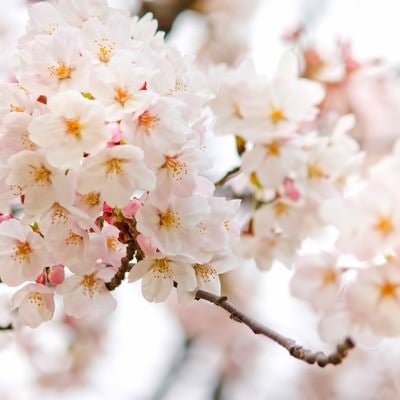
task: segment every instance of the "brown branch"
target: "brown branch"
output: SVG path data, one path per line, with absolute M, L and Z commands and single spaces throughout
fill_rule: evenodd
M 136 228 L 136 224 L 134 220 L 128 218 L 122 217 L 122 221 L 119 221 L 119 224 L 123 226 L 119 227 L 124 231 L 128 238 L 123 243 L 127 243 L 126 254 L 121 260 L 121 264 L 116 273 L 111 280 L 105 284 L 107 289 L 111 291 L 116 289 L 122 282 L 125 278 L 125 274 L 130 271 L 132 267 L 130 263 L 134 257 L 138 261 L 143 259 L 145 256 L 143 251 L 138 243 L 136 239 L 138 234 Z
M 226 296 L 218 296 L 202 290 L 198 290 L 194 299 L 198 300 L 202 299 L 222 308 L 230 314 L 230 318 L 247 326 L 256 334 L 263 335 L 274 341 L 286 349 L 293 357 L 311 364 L 317 363 L 320 367 L 324 367 L 329 364 L 335 365 L 340 364 L 347 355 L 349 350 L 356 346 L 351 338 L 346 338 L 342 343 L 338 344 L 336 350 L 329 355 L 326 355 L 322 352 L 313 352 L 299 345 L 292 339 L 286 337 L 243 314 L 241 311 L 237 310 L 235 306 L 229 302 Z
M 136 250 L 135 242 L 131 241 L 133 242 L 129 242 L 126 251 L 126 256 L 121 259 L 121 264 L 118 270 L 111 280 L 105 284 L 107 289 L 111 291 L 117 288 L 121 284 L 125 277 L 125 275 L 131 268 L 130 262 L 133 258 L 135 256 Z

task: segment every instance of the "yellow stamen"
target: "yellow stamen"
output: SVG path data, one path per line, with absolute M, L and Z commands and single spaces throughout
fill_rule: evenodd
M 123 175 L 123 171 L 122 166 L 123 164 L 126 160 L 119 158 L 114 158 L 107 160 L 105 163 L 106 173 L 107 175 L 114 174 L 119 175 Z
M 93 297 L 95 293 L 95 292 L 99 290 L 99 283 L 97 278 L 96 277 L 95 273 L 91 273 L 93 274 L 86 275 L 82 278 L 81 283 L 83 287 L 83 293 L 88 296 Z
M 73 68 L 70 67 L 63 62 L 62 62 L 50 67 L 49 68 L 52 74 L 60 80 L 63 80 L 71 78 L 71 73 L 72 75 Z
M 42 165 L 38 167 L 31 165 L 30 168 L 31 168 L 30 173 L 33 177 L 34 182 L 40 185 L 47 184 L 51 184 L 51 182 L 50 178 L 52 174 L 47 168 Z
M 276 124 L 286 119 L 286 118 L 283 112 L 280 108 L 274 107 L 272 107 L 269 113 L 270 121 L 271 119 L 272 123 Z
M 34 304 L 39 307 L 43 307 L 45 304 L 42 294 L 38 292 L 33 292 L 29 294 L 28 299 L 30 303 Z
M 9 111 L 12 112 L 24 112 L 25 110 L 24 108 L 18 105 L 16 105 L 10 104 L 9 107 Z
M 107 63 L 110 61 L 112 48 L 109 46 L 108 46 L 102 45 L 104 46 L 100 46 L 98 50 L 98 57 L 101 62 Z
M 29 261 L 29 257 L 32 251 L 29 244 L 30 243 L 18 241 L 17 242 L 14 249 L 14 254 L 12 258 L 19 263 L 21 263 Z
M 106 240 L 108 250 L 112 252 L 115 252 L 117 249 L 117 239 L 113 236 L 108 236 Z
M 173 277 L 173 271 L 171 267 L 170 262 L 168 259 L 164 258 L 155 260 L 154 261 L 151 268 L 153 276 L 153 277 L 157 278 L 170 279 Z
M 71 135 L 78 139 L 81 137 L 81 124 L 79 120 L 71 118 L 72 119 L 66 119 L 64 120 L 65 128 L 66 133 Z
M 307 166 L 307 175 L 309 179 L 320 179 L 325 176 L 324 175 L 323 171 L 321 169 L 318 165 L 309 163 Z
M 123 106 L 128 100 L 131 96 L 127 90 L 119 86 L 114 88 L 115 95 L 114 99 L 118 102 Z
M 335 284 L 337 280 L 337 274 L 336 270 L 331 268 L 332 269 L 327 269 L 324 273 L 322 279 L 322 281 L 324 285 Z
M 380 299 L 386 298 L 388 297 L 395 298 L 397 297 L 396 292 L 399 286 L 399 284 L 395 284 L 389 281 L 385 281 L 379 288 L 380 294 Z
M 148 111 L 146 111 L 140 115 L 138 119 L 139 124 L 144 130 L 146 134 L 149 134 L 151 130 L 155 127 L 160 120 L 158 116 L 150 114 Z
M 273 206 L 275 212 L 277 216 L 281 216 L 287 213 L 290 207 L 290 206 L 285 203 L 277 201 Z
M 90 192 L 82 196 L 84 203 L 91 207 L 93 207 L 99 204 L 100 200 L 100 193 L 98 192 Z
M 208 282 L 216 278 L 217 274 L 217 272 L 215 268 L 210 265 L 206 264 L 199 264 L 195 263 L 197 264 L 193 264 L 193 267 L 197 276 L 203 280 Z
M 267 151 L 267 154 L 274 157 L 278 157 L 280 155 L 281 145 L 279 142 L 275 141 L 273 141 L 265 146 Z
M 385 216 L 382 216 L 378 218 L 378 219 L 374 226 L 374 227 L 377 231 L 383 235 L 386 235 L 393 231 L 394 227 L 392 221 L 389 217 Z
M 162 168 L 167 168 L 171 173 L 173 177 L 174 178 L 178 180 L 182 180 L 182 175 L 187 174 L 187 166 L 185 162 L 181 161 L 175 156 L 165 156 L 165 161 L 163 165 L 162 164 Z
M 181 225 L 181 220 L 178 213 L 173 211 L 169 208 L 166 212 L 160 215 L 160 226 L 163 226 L 169 228 L 177 228 Z

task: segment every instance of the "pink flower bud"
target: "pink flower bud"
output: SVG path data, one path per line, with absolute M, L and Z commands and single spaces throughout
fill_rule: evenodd
M 46 278 L 44 273 L 41 273 L 35 280 L 35 282 L 39 284 L 44 285 L 46 284 Z
M 62 283 L 64 280 L 65 275 L 64 270 L 64 266 L 62 265 L 56 265 L 51 267 L 49 272 L 48 275 L 49 282 L 54 285 L 58 285 Z
M 120 142 L 122 138 L 122 131 L 121 131 L 119 123 L 110 123 L 109 122 L 108 127 L 111 130 L 112 136 L 111 140 L 107 143 L 108 148 L 109 147 L 113 147 L 116 144 Z
M 300 196 L 300 192 L 299 191 L 296 187 L 293 180 L 289 178 L 285 178 L 284 183 L 284 191 L 286 196 L 291 200 L 295 201 L 299 200 Z

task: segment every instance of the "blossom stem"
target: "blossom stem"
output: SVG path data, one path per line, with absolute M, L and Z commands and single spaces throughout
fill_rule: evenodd
M 235 167 L 230 170 L 220 179 L 216 182 L 214 184 L 216 187 L 225 185 L 226 182 L 227 184 L 227 181 L 236 175 L 237 175 L 240 170 L 240 169 L 239 165 L 238 167 Z
M 294 357 L 310 364 L 317 363 L 320 367 L 324 367 L 329 364 L 335 365 L 340 364 L 347 355 L 349 350 L 353 348 L 355 345 L 352 339 L 348 337 L 341 343 L 338 344 L 335 351 L 328 355 L 320 351 L 314 352 L 299 345 L 292 339 L 284 336 L 247 316 L 236 308 L 233 304 L 229 302 L 227 296 L 218 296 L 203 290 L 197 290 L 195 300 L 204 300 L 214 304 L 228 312 L 230 314 L 230 318 L 237 322 L 242 323 L 249 327 L 255 334 L 259 334 L 265 336 L 274 341 L 283 347 Z
M 0 331 L 2 331 L 13 330 L 14 328 L 12 324 L 11 323 L 9 324 L 4 326 L 0 326 Z

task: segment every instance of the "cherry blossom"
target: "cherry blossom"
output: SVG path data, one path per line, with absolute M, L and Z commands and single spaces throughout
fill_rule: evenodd
M 191 291 L 195 290 L 196 284 L 195 270 L 191 266 L 190 260 L 180 257 L 166 257 L 161 254 L 156 254 L 136 264 L 129 273 L 129 281 L 132 282 L 142 279 L 142 291 L 143 295 L 148 301 L 161 302 L 167 298 L 173 288 L 175 281 L 179 287 Z
M 107 314 L 113 311 L 117 305 L 115 300 L 105 286 L 105 282 L 109 280 L 114 275 L 115 271 L 111 268 L 107 267 L 102 268 L 96 267 L 92 268 L 86 273 L 67 277 L 64 282 L 57 286 L 56 293 L 63 295 L 64 309 L 67 314 L 77 318 L 80 318 L 89 314 L 94 313 L 99 316 Z
M 0 246 L 1 250 L 0 261 L 0 274 L 1 280 L 10 286 L 16 286 L 28 280 L 34 280 L 49 261 L 49 255 L 44 245 L 44 241 L 38 233 L 33 232 L 29 226 L 25 226 L 19 221 L 12 219 L 0 223 Z
M 84 161 L 82 167 L 82 172 L 78 180 L 78 188 L 81 193 L 87 193 L 99 191 L 102 198 L 111 205 L 120 207 L 126 205 L 132 196 L 134 191 L 138 189 L 147 190 L 152 189 L 155 184 L 154 174 L 147 168 L 143 162 L 143 151 L 137 147 L 129 145 L 121 145 L 101 150 L 97 154 L 87 157 Z
M 41 146 L 45 150 L 49 163 L 57 167 L 65 169 L 77 167 L 83 158 L 84 153 L 91 153 L 96 151 L 106 144 L 107 140 L 107 132 L 104 125 L 104 112 L 102 106 L 95 101 L 87 100 L 77 92 L 71 91 L 66 91 L 51 98 L 48 104 L 49 112 L 34 119 L 29 128 L 31 141 Z
M 42 323 L 52 319 L 54 312 L 54 294 L 51 289 L 43 285 L 35 284 L 32 283 L 25 286 L 14 294 L 11 301 L 12 305 L 12 309 L 18 311 L 18 316 L 21 322 L 33 328 L 37 327 Z

